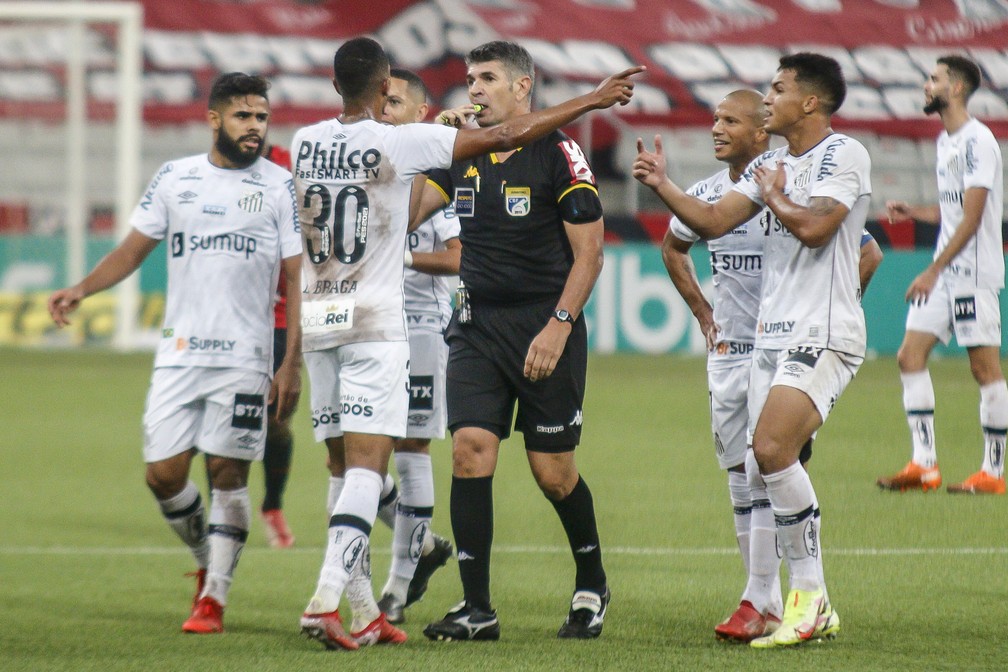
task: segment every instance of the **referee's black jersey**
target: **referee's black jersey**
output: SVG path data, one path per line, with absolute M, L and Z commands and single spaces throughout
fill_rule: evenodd
M 446 201 L 453 201 L 460 224 L 461 260 L 460 275 L 473 301 L 500 304 L 519 304 L 559 298 L 573 262 L 573 255 L 565 230 L 560 202 L 578 189 L 580 197 L 598 198 L 594 175 L 581 148 L 561 131 L 554 132 L 513 153 L 501 163 L 494 153 L 454 163 L 450 169 L 431 171 L 428 180 L 442 191 Z

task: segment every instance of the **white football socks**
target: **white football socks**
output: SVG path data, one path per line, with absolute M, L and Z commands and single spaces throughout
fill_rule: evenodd
M 763 475 L 776 523 L 777 529 L 788 563 L 791 588 L 803 590 L 826 589 L 822 582 L 819 509 L 814 490 L 808 475 L 802 466 L 797 462 L 777 473 Z
M 1002 380 L 980 387 L 980 418 L 984 439 L 985 446 L 982 470 L 999 479 L 1004 475 L 1006 439 L 1008 432 L 1008 386 L 1003 378 Z
M 207 537 L 206 516 L 205 508 L 198 487 L 190 480 L 180 492 L 167 500 L 157 500 L 162 513 L 173 530 L 191 550 L 200 569 L 206 568 L 209 561 L 210 549 Z
M 901 373 L 901 379 L 903 386 L 903 403 L 912 440 L 913 452 L 912 461 L 922 467 L 929 468 L 937 466 L 937 460 L 934 430 L 935 395 L 929 371 L 926 368 L 923 372 Z
M 434 491 L 431 458 L 429 454 L 398 452 L 394 456 L 399 478 L 399 501 L 396 514 L 392 545 L 392 558 L 389 576 L 382 593 L 393 595 L 400 603 L 405 603 L 409 584 L 414 575 L 426 538 L 430 536 L 429 531 L 434 505 Z
M 316 591 L 306 609 L 307 613 L 328 613 L 336 610 L 349 580 L 356 570 L 359 580 L 366 574 L 368 587 L 367 591 L 356 588 L 348 594 L 356 622 L 359 614 L 365 619 L 370 613 L 375 614 L 364 623 L 370 623 L 379 614 L 370 585 L 370 568 L 363 565 L 369 565 L 369 535 L 375 519 L 384 479 L 378 473 L 362 468 L 351 468 L 346 471 L 342 491 L 333 509 L 329 528 L 327 550 Z
M 250 500 L 247 486 L 234 490 L 226 490 L 212 489 L 211 494 L 211 504 L 209 518 L 209 538 L 210 554 L 204 595 L 209 595 L 222 605 L 226 604 L 235 569 L 248 536 L 250 513 Z

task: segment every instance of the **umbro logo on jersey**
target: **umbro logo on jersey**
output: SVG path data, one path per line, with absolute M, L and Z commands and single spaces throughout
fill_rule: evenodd
M 187 190 L 178 195 L 180 205 L 181 204 L 186 204 L 193 203 L 194 199 L 198 197 L 198 194 Z
M 343 133 L 339 133 L 332 136 L 333 141 L 334 140 L 341 140 L 346 138 L 347 136 Z

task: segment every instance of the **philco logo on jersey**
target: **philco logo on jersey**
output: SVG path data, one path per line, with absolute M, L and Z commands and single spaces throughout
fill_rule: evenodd
M 379 150 L 374 148 L 348 151 L 348 145 L 343 142 L 338 142 L 334 136 L 334 140 L 328 148 L 324 148 L 320 142 L 312 143 L 306 140 L 302 141 L 298 150 L 294 174 L 303 179 L 354 179 L 358 170 L 363 170 L 365 179 L 378 176 L 377 167 L 382 163 L 382 156 Z M 310 158 L 309 166 L 302 166 Z
M 572 177 L 571 183 L 581 181 L 595 184 L 595 178 L 582 149 L 572 139 L 558 143 L 565 155 Z
M 513 217 L 522 217 L 526 216 L 530 213 L 531 205 L 531 189 L 528 187 L 505 187 L 505 200 L 506 210 L 509 215 Z
M 256 213 L 261 212 L 262 209 L 264 196 L 262 190 L 245 194 L 242 199 L 239 200 L 238 204 L 241 209 L 250 213 Z
M 456 188 L 454 194 L 455 211 L 458 217 L 473 217 L 475 204 L 474 191 L 472 188 Z

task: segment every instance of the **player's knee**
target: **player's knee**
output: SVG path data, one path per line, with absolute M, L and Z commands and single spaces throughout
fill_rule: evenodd
M 897 363 L 901 373 L 911 373 L 924 370 L 926 364 L 927 354 L 919 351 L 919 349 L 912 347 L 904 343 L 899 348 L 897 354 Z
M 146 484 L 155 497 L 160 500 L 170 499 L 182 491 L 188 481 L 187 474 L 180 474 L 160 463 L 147 464 L 145 476 Z
M 395 447 L 395 452 L 402 453 L 408 453 L 429 454 L 430 440 L 426 439 L 407 438 L 398 440 Z
M 224 458 L 209 458 L 208 463 L 209 479 L 212 487 L 221 490 L 233 490 L 247 486 L 248 474 L 248 463 L 243 461 Z

